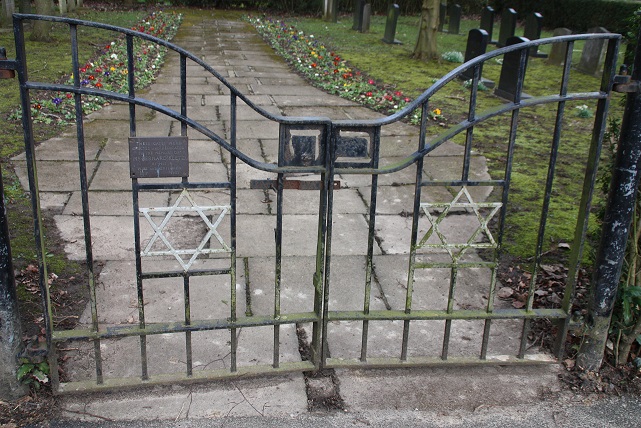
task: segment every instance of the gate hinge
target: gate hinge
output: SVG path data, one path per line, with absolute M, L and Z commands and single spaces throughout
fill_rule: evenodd
M 17 61 L 13 60 L 8 60 L 6 56 L 6 48 L 0 48 L 0 79 L 7 79 L 15 77 L 15 71 L 17 68 Z
M 628 93 L 641 92 L 641 82 L 635 80 L 631 80 L 631 76 L 628 75 L 628 68 L 625 64 L 620 67 L 620 74 L 614 76 L 614 80 L 613 91 L 621 93 Z
M 614 92 L 625 93 L 630 93 L 641 92 L 641 82 L 636 80 L 631 80 L 630 76 L 619 75 L 615 76 L 613 90 Z

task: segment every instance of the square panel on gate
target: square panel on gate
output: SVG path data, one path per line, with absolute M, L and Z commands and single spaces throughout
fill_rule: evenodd
M 280 124 L 279 149 L 279 155 L 278 166 L 295 166 L 299 167 L 312 166 L 320 166 L 325 164 L 326 132 L 326 127 L 315 125 L 308 126 L 304 125 L 298 125 Z

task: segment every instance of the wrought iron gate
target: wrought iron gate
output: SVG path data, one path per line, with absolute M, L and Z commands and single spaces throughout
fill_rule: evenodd
M 28 172 L 40 261 L 41 288 L 44 296 L 49 357 L 53 377 L 57 376 L 57 344 L 72 341 L 91 343 L 95 374 L 91 380 L 62 383 L 54 377 L 57 390 L 68 391 L 192 379 L 233 377 L 255 373 L 314 370 L 329 367 L 401 367 L 457 363 L 496 364 L 548 362 L 554 358 L 527 353 L 530 323 L 543 318 L 558 323 L 558 343 L 563 344 L 571 322 L 571 305 L 580 262 L 616 64 L 620 35 L 611 34 L 576 35 L 514 44 L 476 58 L 454 69 L 395 115 L 376 120 L 333 121 L 322 117 L 290 117 L 275 115 L 258 106 L 201 58 L 171 43 L 143 33 L 102 24 L 72 19 L 14 14 L 17 60 L 0 62 L 0 66 L 17 69 L 24 112 L 29 111 L 31 91 L 57 91 L 70 94 L 76 99 L 76 138 L 78 143 L 83 225 L 89 280 L 91 322 L 84 327 L 60 331 L 53 326 L 40 207 L 36 160 L 31 118 L 23 114 Z M 534 270 L 540 266 L 558 151 L 563 142 L 562 133 L 566 102 L 596 99 L 597 108 L 563 302 L 554 309 L 534 308 L 535 271 L 527 288 L 527 299 L 522 309 L 496 307 L 497 271 L 503 236 L 520 112 L 549 103 L 556 111 L 555 129 L 551 138 L 548 175 L 539 227 L 539 237 L 532 254 Z M 90 95 L 128 104 L 129 111 L 129 157 L 133 199 L 137 304 L 137 318 L 134 323 L 114 324 L 99 322 L 91 216 L 89 207 L 82 100 Z M 271 312 L 255 315 L 238 293 L 237 280 L 249 269 L 247 259 L 238 260 L 238 167 L 243 165 L 274 178 L 252 180 L 251 188 L 276 191 L 273 268 Z M 281 306 L 284 235 L 284 199 L 288 189 L 309 189 L 317 194 L 313 266 L 309 276 L 311 308 L 303 312 Z M 125 94 L 80 85 L 77 34 L 79 26 L 111 31 L 126 38 L 129 87 Z M 71 37 L 73 84 L 38 83 L 28 79 L 23 22 L 38 19 L 69 26 Z M 134 85 L 136 73 L 133 46 L 136 39 L 163 46 L 180 57 L 180 108 L 174 109 L 137 95 Z M 220 82 L 229 98 L 228 137 L 189 117 L 187 66 L 199 66 Z M 346 219 L 336 213 L 341 183 L 359 179 L 369 194 L 361 194 L 367 207 L 361 245 L 365 248 L 358 268 L 337 250 L 337 229 L 350 229 Z M 500 116 L 510 123 L 505 172 L 500 178 L 479 178 L 472 175 L 474 128 Z M 278 155 L 274 163 L 258 161 L 239 147 L 237 123 L 240 104 L 278 125 Z M 560 68 L 559 87 L 549 94 L 524 97 L 523 86 L 529 55 L 533 47 L 565 43 L 565 65 Z M 463 75 L 472 76 L 467 95 L 468 111 L 460 123 L 428 138 L 431 99 L 441 88 Z M 568 86 L 575 43 L 587 40 L 606 41 L 607 51 L 600 86 L 591 92 L 571 93 Z M 187 157 L 190 132 L 202 134 L 229 156 L 228 180 L 191 181 Z M 111 339 L 136 338 L 140 356 L 140 372 L 133 377 L 105 377 L 100 345 Z M 167 279 L 183 290 L 181 320 L 148 321 L 145 296 L 149 282 Z M 213 370 L 194 370 L 192 335 L 216 331 L 229 332 L 229 367 Z M 185 363 L 181 372 L 150 374 L 149 337 L 166 334 L 185 338 Z M 193 316 L 190 292 L 200 278 L 210 282 L 221 276 L 229 286 L 228 312 L 221 316 Z M 238 364 L 239 333 L 242 329 L 259 331 L 266 326 L 274 330 L 270 364 Z M 509 99 L 504 103 L 477 113 L 477 96 L 483 63 L 502 58 L 501 84 Z M 381 180 L 402 176 L 402 180 L 391 183 L 409 191 L 411 202 L 401 216 L 409 227 L 394 228 L 392 219 L 380 216 Z M 430 154 L 460 134 L 464 135 L 463 164 L 447 178 L 436 179 L 428 174 Z M 173 245 L 166 229 L 173 216 L 182 214 L 202 219 L 207 233 L 194 249 L 180 249 Z M 136 125 L 136 108 L 147 108 L 180 122 L 180 136 L 170 138 L 138 137 Z M 382 154 L 396 150 L 383 136 L 386 128 L 414 116 L 418 118 L 418 130 L 411 153 L 391 161 Z M 310 326 L 310 354 L 305 361 L 281 361 L 282 328 Z M 519 336 L 513 353 L 490 350 L 493 325 L 497 323 L 516 323 Z M 452 356 L 452 334 L 456 328 L 480 339 L 462 351 Z M 463 304 L 456 299 L 462 283 L 473 283 L 485 303 Z M 180 192 L 167 207 L 143 202 L 144 195 L 159 191 Z M 398 285 L 394 302 L 384 301 L 376 290 L 383 274 Z M 193 195 L 201 190 L 224 190 L 214 204 L 203 204 Z M 451 222 L 454 215 L 468 220 L 464 229 Z M 154 163 L 152 157 L 173 156 L 169 164 Z M 376 352 L 381 343 L 393 344 L 394 351 Z M 345 271 L 360 273 L 346 279 Z M 488 199 L 488 188 L 498 197 Z M 360 305 L 351 306 L 355 295 Z M 146 263 L 161 258 L 164 263 Z M 387 227 L 388 235 L 377 233 Z M 440 339 L 435 346 L 434 331 Z M 337 352 L 350 347 L 356 351 Z

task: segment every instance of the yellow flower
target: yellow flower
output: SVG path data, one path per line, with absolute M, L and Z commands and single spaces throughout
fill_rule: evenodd
M 433 112 L 436 116 L 440 116 L 442 112 L 441 109 L 436 108 L 436 109 L 433 110 Z
M 110 71 L 114 71 L 117 69 L 113 66 L 111 66 L 110 69 Z

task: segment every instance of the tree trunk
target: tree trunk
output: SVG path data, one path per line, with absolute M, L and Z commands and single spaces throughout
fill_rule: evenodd
M 11 16 L 15 11 L 15 0 L 2 0 L 2 8 L 0 14 L 0 25 L 3 27 L 12 27 L 12 20 Z
M 59 0 L 59 9 L 60 15 L 66 15 L 68 11 L 68 7 L 67 0 Z
M 34 12 L 33 11 L 30 0 L 20 0 L 19 5 L 19 9 L 20 13 L 30 14 Z
M 38 20 L 34 22 L 33 30 L 30 37 L 31 41 L 50 42 L 53 40 L 51 36 L 51 30 L 52 26 L 51 22 Z M 35 0 L 36 14 L 43 15 L 52 15 L 54 8 L 52 0 Z
M 440 0 L 423 0 L 421 17 L 419 24 L 419 35 L 411 58 L 423 60 L 425 61 L 438 58 L 437 40 L 437 36 L 439 17 Z
M 336 14 L 336 9 L 338 6 L 338 0 L 324 0 L 323 3 L 324 6 L 323 11 L 323 21 L 336 22 L 337 12 Z

